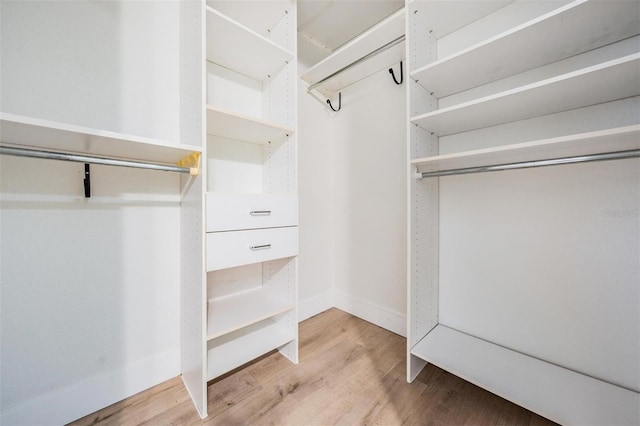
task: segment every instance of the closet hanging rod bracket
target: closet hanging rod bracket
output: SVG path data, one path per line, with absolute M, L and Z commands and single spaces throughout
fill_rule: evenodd
M 84 194 L 85 198 L 89 198 L 91 197 L 91 193 L 90 172 L 90 165 L 89 163 L 85 163 L 84 168 L 84 180 L 83 178 Z
M 400 61 L 400 72 L 399 70 L 400 75 L 399 82 L 396 78 L 396 76 L 392 67 L 388 70 L 392 77 L 395 84 L 397 85 L 401 85 L 403 82 L 403 61 Z
M 418 178 L 427 178 L 487 172 L 502 171 L 519 169 L 551 166 L 558 165 L 600 161 L 625 159 L 632 158 L 640 158 L 640 149 L 633 150 L 603 153 L 550 159 L 500 164 L 435 171 L 423 172 L 418 172 Z
M 327 99 L 326 102 L 333 111 L 336 112 L 340 111 L 341 107 L 341 92 L 339 92 L 338 95 L 338 107 L 336 110 L 333 106 L 331 102 L 331 100 Z

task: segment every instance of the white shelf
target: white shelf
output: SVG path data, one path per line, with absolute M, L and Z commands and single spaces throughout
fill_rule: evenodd
M 310 85 L 320 81 L 368 54 L 403 35 L 405 31 L 404 7 L 343 46 L 326 58 L 307 70 L 301 77 L 306 82 Z M 336 92 L 345 87 L 403 60 L 405 56 L 405 43 L 402 42 L 343 72 L 319 86 L 329 92 Z
M 442 59 L 412 72 L 411 76 L 438 98 L 462 91 L 531 69 L 630 37 L 636 34 L 640 25 L 637 2 L 621 2 L 615 7 L 604 1 L 592 1 L 578 0 L 450 56 Z M 500 57 L 500 61 L 486 59 Z
M 295 333 L 286 329 L 271 319 L 267 319 L 244 328 L 234 333 L 228 334 L 211 341 L 208 344 L 207 381 L 223 374 L 294 340 Z
M 208 309 L 207 340 L 211 340 L 253 324 L 291 310 L 296 306 L 291 301 L 278 299 L 274 297 L 266 290 L 261 288 L 215 299 L 208 300 Z
M 413 14 L 417 23 L 419 28 L 434 39 L 439 39 L 489 15 L 515 2 L 517 0 L 477 0 L 465 2 L 464 7 L 457 1 L 414 1 L 409 2 L 409 9 L 408 14 Z
M 88 128 L 62 123 L 4 113 L 0 113 L 0 141 L 4 144 L 29 148 L 59 151 L 152 162 L 158 162 L 175 164 L 179 160 L 193 152 L 200 152 L 201 148 L 194 146 L 173 144 L 163 141 L 153 139 Z
M 634 392 L 555 365 L 468 335 L 442 325 L 438 325 L 411 349 L 411 354 L 448 371 L 495 394 L 562 424 L 638 424 L 640 417 L 638 410 L 639 394 Z M 558 400 L 560 396 L 563 400 L 559 407 Z
M 233 19 L 251 29 L 261 34 L 265 34 L 280 22 L 292 8 L 293 4 L 293 0 L 283 0 L 253 1 L 250 5 L 250 13 L 247 13 L 248 5 L 244 2 L 221 0 L 207 0 L 207 5 Z
M 590 67 L 482 98 L 417 116 L 412 118 L 411 122 L 440 136 L 462 132 L 559 112 L 629 97 L 640 94 L 640 85 L 637 80 L 640 73 L 640 54 L 633 54 Z
M 207 106 L 207 133 L 213 135 L 258 144 L 265 144 L 271 141 L 282 139 L 294 132 L 292 128 L 244 115 L 238 114 L 220 109 L 212 106 Z
M 461 168 L 486 166 L 490 165 L 539 160 L 592 154 L 640 149 L 640 124 L 624 127 L 604 130 L 528 142 L 503 146 L 422 158 L 412 160 L 411 164 L 418 167 L 420 172 L 441 171 Z
M 206 52 L 207 60 L 260 81 L 267 79 L 270 75 L 278 71 L 294 58 L 294 54 L 245 26 L 235 21 L 207 5 L 206 10 Z

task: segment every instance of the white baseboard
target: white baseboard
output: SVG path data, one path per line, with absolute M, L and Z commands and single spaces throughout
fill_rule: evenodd
M 179 375 L 180 371 L 180 348 L 176 348 L 156 355 L 89 378 L 85 380 L 34 398 L 23 404 L 5 409 L 0 414 L 0 425 L 55 425 L 66 424 Z
M 370 302 L 339 291 L 334 291 L 334 306 L 337 308 L 381 327 L 406 338 L 406 316 Z
M 308 299 L 299 301 L 298 308 L 298 321 L 300 322 L 313 316 L 323 312 L 333 307 L 334 306 L 332 296 L 332 292 L 329 290 L 321 294 Z

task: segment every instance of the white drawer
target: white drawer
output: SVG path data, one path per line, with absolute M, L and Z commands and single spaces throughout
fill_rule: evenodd
M 298 254 L 298 227 L 284 227 L 253 230 L 206 233 L 206 270 L 211 271 L 294 256 Z
M 230 194 L 208 193 L 206 197 L 206 231 L 210 232 L 290 226 L 298 226 L 298 206 L 297 197 L 292 195 L 274 195 Z

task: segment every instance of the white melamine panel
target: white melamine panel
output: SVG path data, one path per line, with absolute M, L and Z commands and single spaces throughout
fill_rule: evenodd
M 270 292 L 263 287 L 223 297 L 209 300 L 208 305 L 207 340 L 215 339 L 225 334 L 233 332 L 250 325 L 294 309 L 295 305 L 292 299 L 282 299 L 276 297 Z
M 262 103 L 263 93 L 262 82 L 211 62 L 206 62 L 206 105 L 220 110 L 257 119 L 263 119 Z
M 411 2 L 408 13 L 416 15 L 418 25 L 415 27 L 425 33 L 429 33 L 434 40 L 439 39 L 508 5 L 514 3 L 514 0 L 484 0 L 462 1 L 422 0 Z
M 260 145 L 216 137 L 208 135 L 207 158 L 207 190 L 214 192 L 237 193 L 248 193 L 259 194 L 263 192 L 263 169 L 264 145 Z
M 640 390 L 640 215 L 640 159 L 628 159 L 604 162 L 440 178 L 440 323 L 509 348 L 636 391 Z
M 207 232 L 267 228 L 298 225 L 298 198 L 294 195 L 273 195 L 239 194 L 206 193 L 206 209 L 207 215 L 206 228 Z
M 297 227 L 285 227 L 281 228 L 274 228 L 254 230 L 206 233 L 206 259 L 207 271 L 211 271 L 288 257 L 297 255 L 298 250 Z
M 174 144 L 164 141 L 87 128 L 61 123 L 4 113 L 0 113 L 0 141 L 5 144 L 18 145 L 28 148 L 70 152 L 155 162 L 174 163 L 194 151 L 200 151 L 199 147 Z
M 294 132 L 292 128 L 256 118 L 227 111 L 211 106 L 207 106 L 207 133 L 213 135 L 231 139 L 260 144 L 265 144 L 275 140 L 283 139 Z
M 256 32 L 268 38 L 276 25 L 289 14 L 294 2 L 290 0 L 244 0 L 240 2 L 232 0 L 207 0 L 207 5 Z
M 201 166 L 199 177 L 181 175 L 180 236 L 180 371 L 183 383 L 201 418 L 207 417 L 206 348 L 206 280 L 204 250 L 204 203 L 203 194 L 205 190 L 207 168 Z M 180 1 L 181 36 L 181 66 L 180 70 L 181 90 L 180 112 L 181 116 L 181 138 L 186 142 L 197 145 L 202 150 L 206 140 L 203 106 L 205 102 L 204 31 L 204 8 L 200 2 Z
M 638 95 L 640 91 L 638 76 L 640 72 L 640 54 L 634 54 L 583 69 L 482 98 L 417 116 L 410 121 L 439 135 L 446 135 L 534 117 Z M 601 84 L 604 80 L 608 84 Z
M 207 354 L 208 372 L 206 380 L 210 380 L 246 363 L 259 356 L 278 348 L 295 339 L 295 333 L 288 330 L 276 321 L 268 319 L 243 328 L 233 333 L 227 334 L 216 339 L 209 341 Z
M 640 422 L 639 394 L 505 348 L 460 332 L 442 325 L 439 325 L 411 349 L 411 353 L 470 382 L 482 387 L 500 396 L 562 424 L 597 425 L 631 425 Z
M 417 159 L 410 162 L 422 172 L 491 165 L 567 157 L 629 150 L 640 149 L 640 125 L 626 127 L 586 133 L 523 143 L 436 156 Z
M 374 26 L 353 40 L 343 46 L 328 57 L 307 70 L 301 77 L 305 81 L 310 85 L 332 75 L 343 68 L 364 57 L 373 51 L 404 35 L 405 29 L 405 17 L 404 8 Z M 404 49 L 404 43 L 400 43 L 389 50 L 359 64 L 322 84 L 319 89 L 335 92 L 353 83 L 371 75 L 402 60 L 405 56 Z
M 207 7 L 206 25 L 207 31 L 207 45 L 206 50 L 207 60 L 238 72 L 260 81 L 267 79 L 270 75 L 277 72 L 293 59 L 294 54 L 269 40 L 259 34 L 210 7 Z
M 439 98 L 547 64 L 630 37 L 638 33 L 640 22 L 640 4 L 636 1 L 616 1 L 616 8 L 604 1 L 577 0 L 571 3 L 461 51 L 412 72 L 411 76 Z

